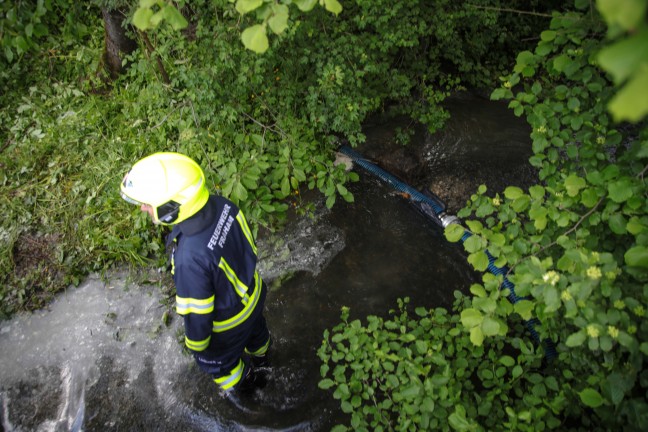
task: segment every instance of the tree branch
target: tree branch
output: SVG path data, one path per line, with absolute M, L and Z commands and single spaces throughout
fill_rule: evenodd
M 502 8 L 486 6 L 482 6 L 470 4 L 466 5 L 479 9 L 490 10 L 500 12 L 507 12 L 520 14 L 537 16 L 549 18 L 553 18 L 553 16 L 549 14 L 519 10 L 507 8 Z
M 159 56 L 155 56 L 155 59 L 163 81 L 166 84 L 170 84 L 170 79 Z M 155 50 L 148 37 L 146 33 L 140 30 L 140 35 L 141 35 L 146 47 L 147 55 L 149 59 L 153 55 Z

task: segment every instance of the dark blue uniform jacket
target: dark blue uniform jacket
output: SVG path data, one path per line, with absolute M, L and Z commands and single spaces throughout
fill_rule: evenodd
M 208 202 L 197 214 L 175 226 L 170 234 L 168 243 L 172 248 L 171 259 L 173 275 L 176 287 L 176 310 L 185 319 L 185 342 L 188 348 L 196 353 L 218 355 L 218 336 L 244 323 L 253 315 L 257 315 L 263 306 L 262 281 L 256 270 L 257 250 L 253 237 L 243 213 L 229 200 L 218 196 L 210 196 Z

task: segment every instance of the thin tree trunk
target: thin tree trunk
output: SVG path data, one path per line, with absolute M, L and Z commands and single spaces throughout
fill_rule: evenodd
M 124 72 L 123 57 L 133 52 L 137 47 L 137 42 L 127 36 L 123 23 L 125 16 L 120 10 L 110 10 L 106 8 L 102 8 L 102 12 L 105 28 L 105 50 L 103 56 L 104 66 L 112 81 Z

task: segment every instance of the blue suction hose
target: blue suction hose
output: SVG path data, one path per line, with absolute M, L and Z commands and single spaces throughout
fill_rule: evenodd
M 357 165 L 403 194 L 416 208 L 438 225 L 444 228 L 451 224 L 460 224 L 460 220 L 455 216 L 446 214 L 446 206 L 439 197 L 431 193 L 425 194 L 405 183 L 362 156 L 347 146 L 340 146 L 339 152 L 349 157 Z M 514 284 L 507 278 L 508 268 L 494 266 L 495 259 L 487 250 L 486 253 L 489 261 L 488 268 L 489 272 L 496 276 L 503 275 L 503 281 L 501 287 L 509 290 L 508 300 L 514 304 L 525 298 L 516 295 Z M 525 320 L 525 326 L 536 343 L 540 343 L 540 337 L 535 327 L 540 324 L 538 319 Z M 552 340 L 546 339 L 542 342 L 545 352 L 545 359 L 552 360 L 557 356 L 555 345 Z M 464 242 L 473 234 L 465 229 L 460 242 Z

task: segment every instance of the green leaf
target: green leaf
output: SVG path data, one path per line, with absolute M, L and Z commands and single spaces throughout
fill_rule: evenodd
M 494 336 L 498 334 L 500 329 L 500 324 L 495 320 L 487 316 L 483 320 L 481 327 L 482 331 L 485 336 Z
M 611 199 L 616 202 L 619 203 L 625 202 L 627 200 L 632 196 L 632 183 L 628 177 L 624 177 L 616 181 L 612 182 L 608 184 L 608 192 Z
M 511 367 L 515 365 L 516 362 L 515 361 L 511 356 L 505 355 L 499 359 L 499 361 L 500 363 L 507 367 Z
M 617 122 L 622 121 L 638 122 L 648 114 L 648 97 L 638 96 L 648 94 L 648 64 L 643 64 L 641 68 L 636 72 L 634 76 L 613 98 L 608 104 L 608 108 Z
M 574 347 L 581 346 L 585 341 L 587 337 L 585 333 L 583 331 L 579 331 L 570 335 L 565 342 L 565 344 L 569 347 Z
M 281 34 L 287 28 L 288 24 L 288 19 L 289 13 L 288 6 L 280 4 L 274 4 L 272 8 L 274 15 L 267 21 L 272 31 L 276 34 Z
M 626 30 L 633 30 L 641 21 L 646 11 L 647 2 L 634 0 L 596 0 L 596 6 L 608 24 L 617 24 Z
M 529 193 L 532 199 L 537 200 L 539 200 L 543 198 L 545 194 L 545 188 L 539 185 L 536 185 L 529 188 Z
M 616 234 L 621 235 L 625 234 L 627 232 L 626 227 L 627 222 L 625 218 L 622 214 L 618 213 L 611 215 L 608 222 L 611 230 Z
M 570 174 L 565 180 L 565 187 L 567 191 L 568 195 L 573 197 L 577 195 L 581 189 L 583 189 L 586 185 L 586 181 L 582 178 L 574 174 Z
M 534 302 L 527 300 L 520 300 L 514 304 L 514 311 L 520 315 L 524 320 L 528 320 L 532 318 L 532 314 L 535 306 Z
M 318 1 L 319 0 L 293 0 L 293 3 L 297 5 L 298 8 L 302 11 L 307 12 L 313 9 L 313 8 Z
M 339 183 L 336 186 L 337 189 L 340 194 L 340 195 L 344 196 L 344 195 L 348 194 L 348 191 L 345 186 Z
M 466 239 L 464 243 L 464 247 L 467 252 L 472 253 L 477 252 L 483 249 L 483 241 L 481 237 L 476 235 L 473 235 Z
M 242 15 L 252 11 L 258 8 L 263 4 L 263 0 L 237 0 L 236 6 L 236 10 Z
M 236 181 L 234 184 L 231 194 L 231 196 L 235 202 L 236 201 L 240 202 L 246 200 L 248 196 L 247 190 L 246 189 L 240 181 Z
M 607 47 L 601 50 L 598 56 L 599 64 L 607 71 L 612 74 L 615 84 L 619 84 L 626 80 L 641 69 L 642 64 L 648 59 L 648 31 L 644 30 L 638 34 Z
M 483 229 L 483 225 L 481 222 L 473 220 L 468 220 L 465 222 L 471 232 L 476 233 L 480 233 Z
M 266 26 L 262 24 L 258 24 L 247 28 L 242 32 L 241 38 L 243 43 L 246 48 L 257 53 L 261 53 L 266 52 L 269 46 L 269 42 L 266 33 Z
M 581 203 L 586 206 L 586 207 L 591 208 L 597 203 L 599 198 L 597 194 L 595 189 L 591 188 L 587 188 L 582 192 L 581 199 Z
M 564 54 L 562 54 L 554 59 L 553 64 L 554 68 L 559 72 L 561 72 L 566 68 L 568 64 L 572 62 L 571 58 Z
M 326 10 L 333 13 L 333 14 L 337 15 L 342 11 L 342 7 L 338 0 L 324 0 Z
M 420 407 L 421 411 L 424 412 L 432 413 L 433 412 L 435 407 L 435 403 L 433 399 L 429 397 L 425 397 L 422 401 Z
M 328 197 L 326 201 L 326 207 L 330 209 L 331 208 L 332 208 L 335 203 L 336 199 L 336 195 L 334 194 Z
M 635 216 L 633 216 L 627 224 L 626 228 L 628 232 L 629 232 L 634 235 L 636 235 L 646 230 L 646 226 L 642 224 L 640 220 Z
M 473 327 L 470 331 L 470 339 L 472 343 L 476 346 L 481 346 L 483 342 L 484 336 L 481 327 Z
M 132 21 L 134 26 L 140 30 L 144 31 L 151 28 L 150 20 L 154 13 L 150 8 L 139 7 L 134 13 Z
M 624 256 L 625 262 L 628 266 L 635 267 L 639 267 L 648 268 L 648 248 L 643 246 L 635 246 L 627 251 Z
M 489 262 L 488 257 L 484 251 L 477 251 L 479 252 L 471 253 L 468 257 L 468 262 L 473 265 L 474 268 L 478 271 L 484 271 L 488 268 Z
M 492 100 L 499 100 L 505 97 L 506 93 L 507 93 L 507 89 L 503 88 L 499 88 L 497 89 L 496 89 L 491 93 L 490 98 Z
M 454 243 L 459 241 L 465 233 L 465 229 L 461 225 L 453 223 L 447 226 L 444 230 L 444 234 L 447 240 Z
M 426 341 L 421 340 L 417 340 L 415 343 L 417 349 L 420 354 L 424 354 L 427 353 L 428 349 L 428 345 Z
M 556 36 L 556 31 L 550 30 L 545 30 L 547 31 L 543 31 L 540 36 L 542 41 L 546 41 L 548 42 L 554 40 Z
M 506 198 L 513 200 L 523 195 L 524 195 L 524 193 L 521 188 L 513 186 L 510 186 L 505 189 L 504 194 Z
M 480 298 L 484 298 L 487 297 L 487 294 L 483 286 L 482 286 L 478 284 L 472 284 L 470 288 L 471 293 L 476 296 Z
M 285 177 L 282 179 L 281 186 L 281 192 L 284 197 L 288 196 L 290 193 L 290 184 L 289 177 Z
M 513 200 L 512 204 L 511 202 L 511 206 L 517 213 L 522 212 L 527 209 L 531 201 L 530 197 L 526 195 L 522 195 Z
M 468 328 L 472 328 L 478 326 L 480 326 L 483 320 L 483 316 L 480 311 L 473 308 L 467 308 L 462 311 L 461 316 L 461 321 L 464 327 Z
M 180 30 L 185 28 L 188 26 L 188 22 L 175 6 L 170 4 L 166 4 L 163 9 L 164 17 L 174 30 Z
M 578 393 L 581 400 L 586 406 L 593 408 L 597 408 L 601 406 L 604 402 L 603 398 L 599 392 L 591 388 L 586 388 L 579 393 Z
M 455 410 L 448 418 L 448 422 L 453 429 L 457 431 L 467 431 L 476 429 L 472 423 L 465 417 L 466 413 L 465 408 L 461 405 L 456 405 Z
M 335 382 L 333 380 L 329 379 L 324 379 L 320 381 L 319 380 L 318 387 L 321 389 L 326 390 L 330 388 L 335 385 Z

